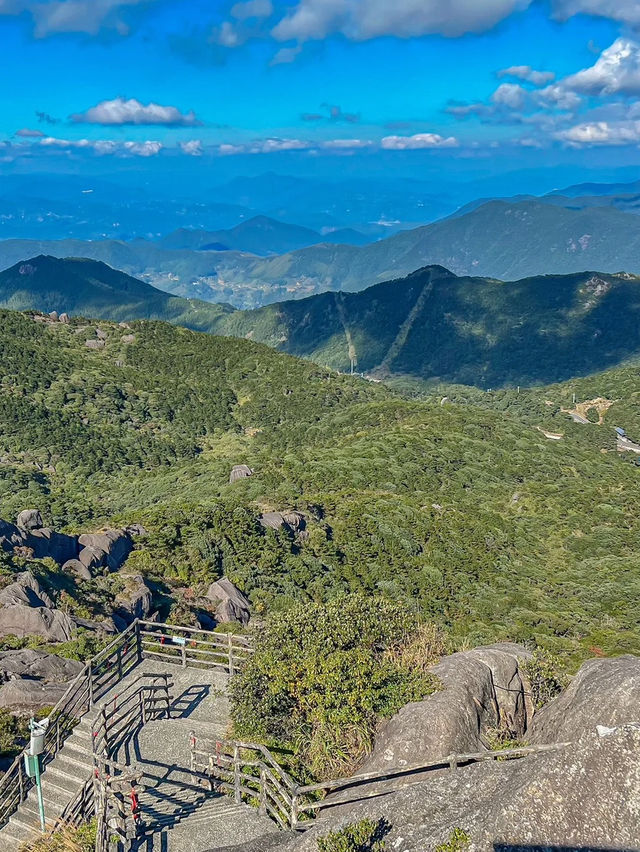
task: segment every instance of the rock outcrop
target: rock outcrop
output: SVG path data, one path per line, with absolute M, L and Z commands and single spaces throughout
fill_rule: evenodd
M 47 528 L 31 529 L 25 536 L 24 545 L 32 550 L 34 558 L 40 559 L 49 557 L 61 565 L 67 561 L 76 558 L 78 554 L 78 542 L 75 537 L 56 532 Z
M 19 513 L 17 520 L 17 525 L 20 529 L 28 530 L 41 529 L 44 525 L 40 511 L 36 509 L 26 509 Z
M 32 607 L 46 607 L 53 608 L 53 602 L 44 590 L 39 582 L 29 570 L 16 575 L 14 582 L 10 584 L 0 591 L 0 606 L 5 606 L 22 605 Z
M 32 607 L 20 605 L 13 605 L 0 607 L 0 636 L 7 636 L 12 635 L 22 638 L 33 635 L 37 635 L 54 642 L 62 642 L 71 640 L 74 632 L 74 624 L 70 617 L 61 611 L 44 607 Z
M 238 481 L 252 476 L 254 472 L 250 467 L 244 464 L 239 465 L 235 465 L 232 469 L 230 474 L 229 481 L 232 484 Z
M 74 623 L 67 614 L 53 608 L 53 603 L 30 571 L 17 575 L 16 581 L 0 591 L 0 636 L 14 635 L 20 638 L 31 635 L 38 635 L 50 641 L 68 641 L 73 637 Z
M 408 704 L 384 725 L 376 738 L 374 750 L 361 768 L 362 772 L 382 772 L 436 760 L 452 753 L 466 753 L 482 751 L 485 747 L 483 736 L 487 729 L 499 726 L 505 727 L 517 736 L 522 736 L 527 728 L 527 708 L 525 682 L 520 670 L 519 661 L 528 657 L 528 652 L 521 646 L 503 643 L 451 655 L 445 658 L 430 670 L 441 682 L 442 689 L 423 701 Z
M 127 531 L 122 529 L 111 529 L 101 533 L 84 534 L 79 537 L 78 542 L 81 548 L 78 557 L 81 563 L 91 571 L 95 571 L 101 568 L 107 568 L 112 571 L 116 571 L 123 565 L 133 548 L 133 540 Z
M 0 550 L 6 552 L 10 552 L 16 547 L 24 546 L 24 533 L 16 526 L 6 521 L 0 519 Z
M 63 695 L 69 683 L 84 668 L 82 663 L 32 649 L 11 650 L 0 653 L 0 707 L 22 713 L 33 712 L 41 708 L 55 704 Z
M 78 559 L 71 559 L 62 564 L 62 570 L 66 573 L 74 576 L 81 581 L 87 581 L 92 579 L 92 575 L 91 570 Z
M 640 720 L 640 657 L 624 655 L 613 659 L 595 659 L 585 662 L 567 689 L 535 715 L 528 737 L 531 742 L 538 744 L 578 740 L 585 733 L 595 730 L 597 726 L 609 728 Z
M 42 526 L 42 514 L 36 509 L 27 509 L 19 514 L 16 526 L 0 519 L 0 550 L 11 552 L 17 549 L 24 555 L 32 555 L 35 559 L 51 558 L 61 566 L 73 562 L 68 569 L 86 577 L 86 571 L 95 574 L 104 569 L 115 571 L 122 567 L 133 548 L 133 536 L 143 535 L 147 532 L 141 525 L 135 524 L 125 529 L 109 529 L 102 532 L 72 536 L 57 532 Z M 76 559 L 87 570 L 82 572 L 75 563 Z
M 233 585 L 228 579 L 224 577 L 210 585 L 206 597 L 216 605 L 215 614 L 216 621 L 223 623 L 234 622 L 246 625 L 250 619 L 250 603 L 247 597 Z
M 454 829 L 461 829 L 468 835 L 470 852 L 492 852 L 520 847 L 543 849 L 554 847 L 589 850 L 603 848 L 640 849 L 640 821 L 636 818 L 640 807 L 640 726 L 626 725 L 601 735 L 591 730 L 575 746 L 514 761 L 479 763 L 457 771 L 434 774 L 424 782 L 384 796 L 324 811 L 322 822 L 297 839 L 283 845 L 283 852 L 316 852 L 318 836 L 364 818 L 385 819 L 390 827 L 385 847 L 398 852 L 425 852 L 448 842 Z

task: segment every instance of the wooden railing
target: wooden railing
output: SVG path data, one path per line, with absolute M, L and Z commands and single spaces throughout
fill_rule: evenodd
M 278 763 L 266 747 L 258 744 L 238 741 L 217 741 L 215 753 L 199 749 L 196 736 L 192 732 L 190 743 L 192 773 L 200 778 L 206 778 L 214 787 L 233 794 L 236 802 L 246 801 L 257 806 L 261 813 L 268 815 L 283 828 L 305 830 L 313 824 L 313 818 L 322 810 L 339 805 L 361 801 L 424 782 L 429 773 L 439 770 L 455 771 L 476 762 L 500 760 L 519 759 L 529 755 L 554 752 L 571 744 L 563 743 L 472 753 L 451 754 L 440 759 L 382 773 L 378 771 L 306 785 L 297 784 Z M 382 789 L 373 785 L 391 781 Z
M 269 815 L 281 828 L 295 827 L 297 822 L 297 786 L 291 777 L 277 762 L 266 747 L 254 743 L 217 741 L 215 754 L 199 750 L 197 736 L 192 732 L 190 736 L 190 756 L 192 774 L 207 777 L 217 789 L 232 793 L 237 804 L 247 799 L 253 803 L 257 802 L 260 813 Z
M 108 761 L 115 757 L 119 748 L 149 721 L 163 717 L 170 718 L 172 696 L 170 691 L 174 683 L 167 673 L 140 673 L 122 692 L 115 695 L 100 708 L 92 732 L 92 746 L 95 762 L 99 758 Z
M 243 666 L 253 650 L 248 638 L 240 635 L 215 633 L 194 628 L 140 621 L 140 643 L 143 657 L 158 659 L 184 667 L 219 668 L 233 675 Z

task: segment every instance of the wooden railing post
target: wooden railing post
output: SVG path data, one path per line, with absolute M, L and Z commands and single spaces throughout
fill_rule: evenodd
M 235 668 L 234 664 L 233 651 L 232 634 L 228 632 L 227 636 L 228 646 L 228 671 L 230 676 L 233 676 L 235 673 Z
M 241 787 L 240 756 L 240 750 L 238 745 L 234 745 L 233 763 L 234 769 L 234 800 L 239 805 L 242 801 Z
M 187 668 L 187 664 L 186 641 L 185 644 L 181 646 L 181 662 L 182 668 Z
M 122 678 L 122 645 L 117 650 L 117 660 L 118 678 L 119 682 Z
M 19 789 L 20 803 L 25 799 L 24 778 L 24 774 L 23 764 L 21 760 L 18 765 L 19 769 Z
M 89 661 L 87 665 L 88 689 L 88 710 L 92 709 L 94 702 L 93 674 L 92 661 Z
M 292 829 L 296 829 L 298 824 L 298 802 L 297 785 L 292 794 L 291 801 L 291 811 L 290 824 Z
M 147 721 L 145 703 L 144 693 L 144 689 L 142 687 L 139 692 L 140 704 L 140 712 L 142 725 L 145 725 Z
M 267 783 L 267 777 L 266 768 L 262 765 L 260 773 L 259 809 L 259 813 L 262 815 L 266 815 L 267 811 L 267 791 L 266 787 Z

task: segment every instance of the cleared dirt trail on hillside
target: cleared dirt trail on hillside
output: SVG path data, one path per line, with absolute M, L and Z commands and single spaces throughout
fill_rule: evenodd
M 348 356 L 353 366 L 357 365 L 357 354 L 354 342 L 348 326 L 346 314 L 344 307 L 343 294 L 336 292 L 335 295 L 335 301 L 336 307 L 341 323 L 343 327 L 348 347 Z
M 433 283 L 430 280 L 425 286 L 419 295 L 414 305 L 406 317 L 388 351 L 381 363 L 371 372 L 380 373 L 388 373 L 393 362 L 405 344 L 416 320 L 424 307 L 433 287 Z

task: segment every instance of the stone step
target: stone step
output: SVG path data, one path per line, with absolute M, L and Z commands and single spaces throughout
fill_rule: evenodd
M 74 781 L 77 785 L 83 782 L 92 774 L 93 768 L 93 763 L 91 759 L 79 755 L 77 760 L 75 752 L 66 754 L 67 753 L 61 752 L 49 768 L 49 772 L 55 772 L 65 775 Z M 43 785 L 48 775 L 43 774 Z
M 12 842 L 17 850 L 26 842 L 34 839 L 39 832 L 39 827 L 35 830 L 30 827 L 26 828 L 21 824 L 12 820 L 2 829 L 1 842 L 3 852 L 5 852 L 5 843 L 8 849 L 9 842 Z

